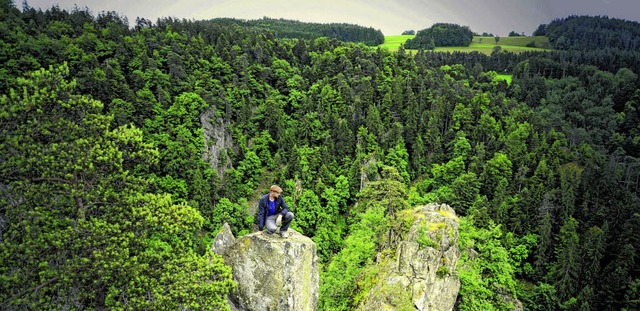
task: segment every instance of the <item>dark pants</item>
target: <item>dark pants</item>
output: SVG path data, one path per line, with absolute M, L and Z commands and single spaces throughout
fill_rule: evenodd
M 273 216 L 268 216 L 266 220 L 266 228 L 270 233 L 276 232 L 277 228 L 277 226 L 276 222 L 279 215 L 271 215 Z M 287 214 L 282 217 L 282 220 L 280 230 L 281 232 L 285 232 L 287 231 L 290 224 L 294 217 L 294 215 L 292 212 L 288 212 Z

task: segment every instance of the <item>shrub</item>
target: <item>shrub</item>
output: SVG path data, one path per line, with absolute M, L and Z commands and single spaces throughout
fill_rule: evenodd
M 450 275 L 450 273 L 449 269 L 445 266 L 440 266 L 436 272 L 436 276 L 440 278 L 443 278 L 449 275 Z
M 437 249 L 439 248 L 439 244 L 431 239 L 426 233 L 426 229 L 422 226 L 419 230 L 419 235 L 417 241 L 421 248 L 431 247 Z

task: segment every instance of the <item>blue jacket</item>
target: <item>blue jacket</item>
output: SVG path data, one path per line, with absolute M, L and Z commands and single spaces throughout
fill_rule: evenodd
M 258 227 L 261 231 L 265 225 L 269 207 L 269 194 L 265 194 L 267 195 L 262 196 L 259 202 L 258 207 Z M 275 201 L 276 204 L 275 209 L 277 214 L 286 215 L 289 211 L 287 204 L 283 200 L 282 196 L 279 196 Z

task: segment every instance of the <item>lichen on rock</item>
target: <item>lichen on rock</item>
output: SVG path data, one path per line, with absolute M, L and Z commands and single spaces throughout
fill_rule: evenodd
M 227 225 L 217 236 L 213 246 L 215 252 L 222 254 L 226 264 L 230 265 L 233 270 L 233 279 L 238 285 L 237 290 L 229 296 L 232 309 L 243 311 L 317 310 L 319 279 L 316 245 L 312 240 L 289 228 L 289 238 L 283 238 L 276 234 L 268 234 L 264 232 L 257 232 L 234 239 L 229 238 L 230 231 Z
M 387 260 L 381 263 L 384 267 L 379 271 L 385 271 L 360 305 L 357 310 L 439 310 L 452 310 L 454 306 L 460 287 L 460 280 L 454 272 L 460 255 L 458 248 L 458 220 L 452 208 L 444 204 L 430 204 L 409 210 L 402 211 L 396 218 L 402 222 L 399 226 L 403 232 L 397 233 L 402 238 L 396 243 L 395 260 Z

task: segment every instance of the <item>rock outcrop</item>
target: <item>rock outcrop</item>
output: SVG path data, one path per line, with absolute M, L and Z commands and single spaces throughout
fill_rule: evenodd
M 217 235 L 212 246 L 214 252 L 222 255 L 226 263 L 232 267 L 234 280 L 238 285 L 237 290 L 230 295 L 229 299 L 232 310 L 246 311 L 279 311 L 294 310 L 298 311 L 317 310 L 319 287 L 319 276 L 316 245 L 312 240 L 291 229 L 288 238 L 283 238 L 276 234 L 271 235 L 264 232 L 258 232 L 246 235 L 235 239 L 226 223 L 222 232 Z
M 203 159 L 209 163 L 212 169 L 216 170 L 218 176 L 222 176 L 225 170 L 231 167 L 231 160 L 225 151 L 233 146 L 233 142 L 229 132 L 221 119 L 215 117 L 213 109 L 212 107 L 200 115 L 200 119 L 204 136 L 205 147 L 205 151 L 203 154 Z
M 460 281 L 454 272 L 460 255 L 458 248 L 458 221 L 454 211 L 448 205 L 430 204 L 410 210 L 404 211 L 398 217 L 409 230 L 404 232 L 402 241 L 398 242 L 394 260 L 383 261 L 380 271 L 384 271 L 376 284 L 367 295 L 363 302 L 359 305 L 358 310 L 418 310 L 422 311 L 431 310 L 444 311 L 453 309 L 460 287 Z

